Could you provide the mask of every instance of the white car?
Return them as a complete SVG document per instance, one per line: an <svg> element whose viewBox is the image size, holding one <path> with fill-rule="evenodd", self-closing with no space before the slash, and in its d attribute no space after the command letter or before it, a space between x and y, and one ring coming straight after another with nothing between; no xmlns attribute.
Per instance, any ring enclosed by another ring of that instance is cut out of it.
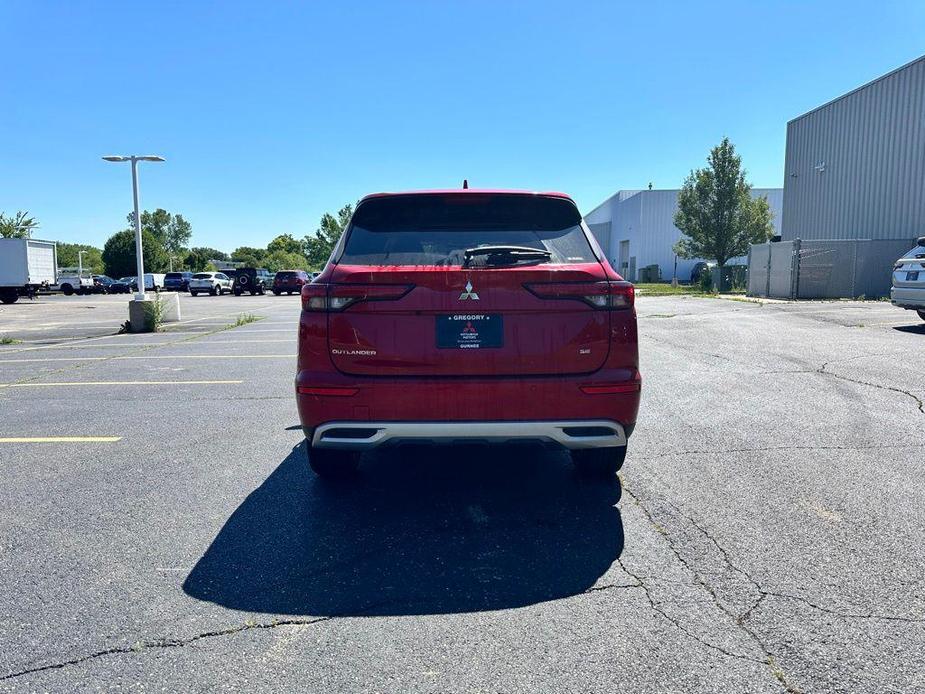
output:
<svg viewBox="0 0 925 694"><path fill-rule="evenodd" d="M207 292L212 295L220 295L226 292L231 292L233 282L228 276L221 272L201 272L193 275L189 282L189 291L192 296Z"/></svg>
<svg viewBox="0 0 925 694"><path fill-rule="evenodd" d="M925 237L920 237L916 246L899 259L894 266L892 277L891 300L894 305L909 310L916 310L921 318L925 321Z"/></svg>

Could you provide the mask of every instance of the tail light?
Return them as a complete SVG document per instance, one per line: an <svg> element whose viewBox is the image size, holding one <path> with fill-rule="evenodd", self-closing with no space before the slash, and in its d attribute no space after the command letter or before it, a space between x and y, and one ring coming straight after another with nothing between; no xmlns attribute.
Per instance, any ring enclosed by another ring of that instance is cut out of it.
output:
<svg viewBox="0 0 925 694"><path fill-rule="evenodd" d="M367 285L327 284L309 283L303 285L301 290L302 308L307 311L341 311L354 304L366 301L381 301L396 300L402 298L412 290L415 285Z"/></svg>
<svg viewBox="0 0 925 694"><path fill-rule="evenodd" d="M580 300L596 309L608 309L615 310L632 308L634 304L634 287L631 283L615 281L604 281L602 282L551 283L532 283L523 285L526 289L539 298L554 300Z"/></svg>

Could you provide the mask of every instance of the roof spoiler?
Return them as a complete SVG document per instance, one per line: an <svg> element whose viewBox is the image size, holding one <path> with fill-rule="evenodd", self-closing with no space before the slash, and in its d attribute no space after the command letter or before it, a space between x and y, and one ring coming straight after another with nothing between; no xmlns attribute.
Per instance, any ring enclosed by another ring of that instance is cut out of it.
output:
<svg viewBox="0 0 925 694"><path fill-rule="evenodd" d="M917 242L917 246L924 247L925 247L925 236L923 236L918 238Z"/></svg>

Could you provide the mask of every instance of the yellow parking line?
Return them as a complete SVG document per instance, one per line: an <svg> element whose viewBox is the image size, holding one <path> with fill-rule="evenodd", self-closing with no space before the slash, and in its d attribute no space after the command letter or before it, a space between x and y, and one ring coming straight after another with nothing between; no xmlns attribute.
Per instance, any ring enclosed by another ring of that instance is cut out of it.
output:
<svg viewBox="0 0 925 694"><path fill-rule="evenodd" d="M135 355L108 357L89 356L85 357L62 357L7 359L0 359L0 363L35 362L59 362L82 361L91 361L138 360L189 359L240 359L295 358L296 354L272 354L268 355L252 354L242 355L151 355L145 356Z"/></svg>
<svg viewBox="0 0 925 694"><path fill-rule="evenodd" d="M117 436L60 436L58 437L0 437L0 443L82 443L105 442L118 442L123 437Z"/></svg>
<svg viewBox="0 0 925 694"><path fill-rule="evenodd" d="M242 384L243 380L184 380L182 381L93 381L71 382L33 382L11 383L0 383L0 388L39 387L95 386L104 386L127 385L131 386L140 385L207 385L230 384Z"/></svg>

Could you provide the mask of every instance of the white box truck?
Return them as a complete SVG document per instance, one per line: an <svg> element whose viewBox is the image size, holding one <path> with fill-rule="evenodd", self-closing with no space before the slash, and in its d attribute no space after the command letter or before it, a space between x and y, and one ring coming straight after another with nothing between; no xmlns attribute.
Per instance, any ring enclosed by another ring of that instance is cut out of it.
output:
<svg viewBox="0 0 925 694"><path fill-rule="evenodd" d="M56 282L57 266L56 243L52 241L46 241L34 239L4 238L0 240L0 301L9 304L16 302L20 296L32 296L39 288L47 288Z"/></svg>

